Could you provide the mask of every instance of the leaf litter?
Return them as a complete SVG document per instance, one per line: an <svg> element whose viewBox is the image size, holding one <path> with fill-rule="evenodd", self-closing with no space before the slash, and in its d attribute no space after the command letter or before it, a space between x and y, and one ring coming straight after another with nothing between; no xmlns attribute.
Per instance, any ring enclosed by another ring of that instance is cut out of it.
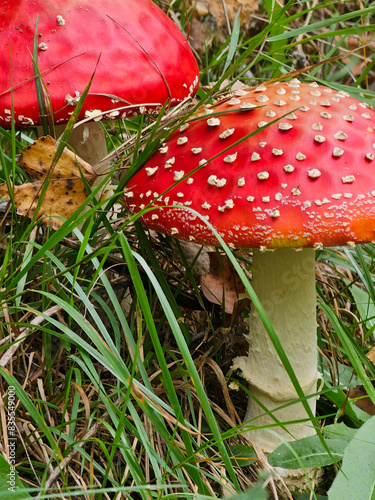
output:
<svg viewBox="0 0 375 500"><path fill-rule="evenodd" d="M45 136L38 139L31 145L26 146L21 152L16 162L29 177L31 182L26 182L20 185L12 185L14 204L18 215L31 218L35 216L54 229L58 229L62 224L64 219L69 218L80 205L84 202L88 195L86 186L92 186L98 175L91 166L66 147L56 162L58 144L51 136ZM7 185L3 183L0 187L0 197L10 199Z"/></svg>

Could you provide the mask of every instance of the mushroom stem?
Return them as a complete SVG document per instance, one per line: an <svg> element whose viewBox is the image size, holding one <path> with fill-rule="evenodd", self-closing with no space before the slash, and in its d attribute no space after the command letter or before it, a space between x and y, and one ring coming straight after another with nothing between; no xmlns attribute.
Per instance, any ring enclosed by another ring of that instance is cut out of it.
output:
<svg viewBox="0 0 375 500"><path fill-rule="evenodd" d="M253 271L253 287L275 330L304 392L306 396L316 393L316 382L320 377L317 366L316 315L315 262L313 249L296 250L285 247L274 252L254 250ZM302 403L296 401L298 397L291 381L273 345L257 311L252 309L249 321L250 331L248 336L249 348L248 358L243 357L234 359L234 367L241 369L243 374L250 384L250 391L281 423L308 418ZM290 425L286 424L284 429L278 426L272 429L288 441L305 437L316 433L311 423L307 421ZM265 452L271 452L283 442L265 429L258 429L247 432L247 437L258 444ZM250 396L245 420L256 426L266 426L275 422ZM316 398L312 397L307 400L311 409L315 415ZM276 409L289 403L292 404L282 409Z"/></svg>
<svg viewBox="0 0 375 500"><path fill-rule="evenodd" d="M97 165L107 156L108 152L105 133L101 124L93 121L94 122L88 122L73 129L68 142L73 149L76 155L94 167ZM59 125L55 125L55 135L57 140L62 135L66 127L66 124L61 124ZM43 128L39 126L37 126L38 136L44 135ZM96 173L101 173L101 165L95 168Z"/></svg>
<svg viewBox="0 0 375 500"><path fill-rule="evenodd" d="M92 121L74 128L69 139L69 144L74 150L77 155L78 156L94 167L100 163L100 162L108 153L105 133L100 123ZM55 130L56 136L59 137L64 132L66 125L56 125ZM99 169L95 168L96 172L100 173L100 166Z"/></svg>

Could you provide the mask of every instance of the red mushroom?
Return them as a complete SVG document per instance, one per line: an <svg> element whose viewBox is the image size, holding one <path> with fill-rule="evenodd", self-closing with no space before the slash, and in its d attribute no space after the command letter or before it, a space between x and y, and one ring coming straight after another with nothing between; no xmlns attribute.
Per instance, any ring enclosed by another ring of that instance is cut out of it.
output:
<svg viewBox="0 0 375 500"><path fill-rule="evenodd" d="M375 240L375 178L372 170L375 166L375 112L362 102L341 91L311 83L292 81L261 85L256 88L233 92L232 96L208 109L211 114L197 118L172 135L166 143L129 182L124 196L131 213L138 213L146 206L159 207L143 213L140 220L149 228L199 243L215 245L216 237L202 220L184 207L189 207L206 218L229 246L254 248L253 286L280 340L313 412L316 400L314 396L319 375L317 363L315 268L314 249L329 245L350 245ZM297 395L257 312L253 310L250 317L249 358L236 358L233 366L241 369L249 383L251 392L282 422L307 419L306 411L301 403L293 404L275 412L277 407L293 402ZM315 433L311 423L301 422L276 431L286 439L299 438ZM269 453L281 442L265 429L250 431L250 437ZM245 419L260 426L273 422L251 398Z"/></svg>
<svg viewBox="0 0 375 500"><path fill-rule="evenodd" d="M198 67L186 40L170 19L150 0L118 0L107 2L92 0L53 2L42 0L15 0L4 3L0 20L0 32L2 41L0 83L0 126L10 128L12 105L16 127L41 124L34 76L33 55L34 36L38 17L38 67L46 87L51 107L47 112L52 114L55 124L66 123L74 107L95 71L89 94L85 101L81 118L92 116L94 120L122 117L136 114L144 107L159 107L167 102L174 105L193 95L198 88ZM87 155L76 152L89 161Z"/></svg>

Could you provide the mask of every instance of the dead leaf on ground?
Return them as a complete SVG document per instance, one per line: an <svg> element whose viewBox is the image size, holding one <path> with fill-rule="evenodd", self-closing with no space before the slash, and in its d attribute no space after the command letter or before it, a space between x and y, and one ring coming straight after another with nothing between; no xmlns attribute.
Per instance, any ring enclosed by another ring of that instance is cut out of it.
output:
<svg viewBox="0 0 375 500"><path fill-rule="evenodd" d="M203 51L205 46L210 45L211 41L214 37L214 31L213 26L202 22L193 16L190 23L190 32L189 41L193 49L197 51Z"/></svg>
<svg viewBox="0 0 375 500"><path fill-rule="evenodd" d="M87 194L83 178L90 187L98 176L91 166L68 149L64 149L58 161L53 167L51 174L50 173L57 150L57 143L52 137L46 136L40 138L32 144L22 150L17 163L29 176L32 182L25 183L14 187L14 203L18 214L27 217L33 217L42 192L44 183L49 182L39 206L37 217L55 229L59 228L64 222L57 217L69 218L74 212L87 198ZM1 184L0 189L0 196L10 199L6 184Z"/></svg>
<svg viewBox="0 0 375 500"><path fill-rule="evenodd" d="M375 406L367 394L366 390L362 384L353 388L348 391L348 397L351 399L359 398L354 404L359 408L371 416L375 416ZM375 380L372 383L375 388Z"/></svg>
<svg viewBox="0 0 375 500"><path fill-rule="evenodd" d="M189 41L195 51L204 52L209 45L216 39L228 35L226 13L232 29L238 10L241 9L240 15L241 29L246 31L249 27L252 13L257 12L259 0L224 0L225 10L224 9L223 0L189 0L188 5L192 13L190 28Z"/></svg>
<svg viewBox="0 0 375 500"><path fill-rule="evenodd" d="M375 365L375 347L373 347L366 353L366 357Z"/></svg>
<svg viewBox="0 0 375 500"><path fill-rule="evenodd" d="M253 14L258 8L258 0L225 0L225 4L226 10L231 27L233 26L238 10L241 9L240 16L241 24L244 28L249 23L252 12ZM227 24L222 0L209 0L208 4L209 12L214 17L216 22L219 27L225 27Z"/></svg>
<svg viewBox="0 0 375 500"><path fill-rule="evenodd" d="M217 253L210 253L210 272L204 276L201 276L202 291L205 297L211 302L222 306L223 296L225 301L225 312L228 314L232 314L239 295L245 293L245 289L243 284L233 266L226 256L220 256L220 262Z"/></svg>

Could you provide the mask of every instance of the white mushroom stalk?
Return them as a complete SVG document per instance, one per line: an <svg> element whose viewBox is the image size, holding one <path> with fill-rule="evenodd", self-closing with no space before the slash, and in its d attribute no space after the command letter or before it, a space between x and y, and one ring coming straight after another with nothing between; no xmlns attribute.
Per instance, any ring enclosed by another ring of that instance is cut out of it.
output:
<svg viewBox="0 0 375 500"><path fill-rule="evenodd" d="M107 156L108 152L105 132L101 124L92 120L91 122L87 122L73 129L69 139L69 144L77 155L93 166L97 165ZM65 129L65 125L59 125L55 127L56 136L61 136ZM96 170L99 174L104 169L108 168L105 163L103 168L97 168Z"/></svg>
<svg viewBox="0 0 375 500"><path fill-rule="evenodd" d="M303 391L313 414L315 415L317 381L320 377L317 366L315 267L314 249L306 249L298 251L292 249L279 249L273 252L255 249L254 253L252 285L277 335ZM271 452L285 440L300 439L314 434L315 430L302 403L298 401L298 396L291 380L281 361L257 311L253 308L249 320L250 332L247 338L249 345L248 356L234 358L233 369L240 369L244 377L249 383L250 394L272 413L273 419L250 396L245 420L250 426L265 427L245 433L249 439L255 441L265 452ZM277 425L269 428L270 424L275 424L275 418L282 424L287 423L285 427ZM289 421L302 421L291 425ZM278 433L282 439L273 434Z"/></svg>

